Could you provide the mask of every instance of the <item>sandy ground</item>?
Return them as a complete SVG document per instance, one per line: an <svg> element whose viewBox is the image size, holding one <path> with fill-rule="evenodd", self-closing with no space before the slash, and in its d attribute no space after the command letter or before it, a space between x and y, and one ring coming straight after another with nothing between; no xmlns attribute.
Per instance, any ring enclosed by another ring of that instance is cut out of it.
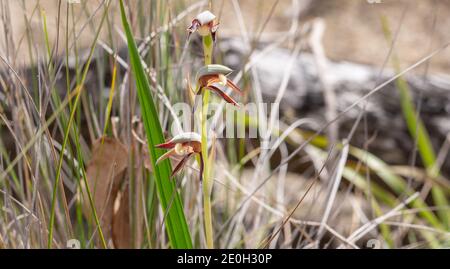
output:
<svg viewBox="0 0 450 269"><path fill-rule="evenodd" d="M324 18L327 27L324 38L324 43L327 56L334 60L345 60L374 65L381 66L389 50L389 45L386 41L381 28L381 17L386 16L393 31L397 28L405 9L405 15L395 48L403 67L410 65L434 49L450 41L450 0L384 0L380 3L369 4L370 0L313 0L300 22L301 23L316 17ZM38 47L45 49L45 41L43 31L43 13L46 17L50 43L56 44L58 4L58 0L40 0L38 9L34 1L24 1L25 6L19 1L2 1L0 5L1 11L0 40L0 52L5 56L9 50L9 59L20 65L29 63L28 48L25 36L28 29ZM221 30L224 35L242 35L243 31L239 23L239 12L241 12L247 33L251 34L258 31L269 15L272 7L277 0L237 0L235 5L232 0L213 0L213 10L221 17ZM294 12L291 0L279 0L271 19L267 24L264 33L268 34L287 30ZM450 73L450 49L448 49L433 59L429 69L433 72ZM93 27L99 22L98 15L93 25L88 24L79 39L78 47L88 47L94 35ZM74 3L72 7L77 18L76 33L81 27L87 20L88 16L80 4ZM63 49L66 2L63 0L59 34L61 43L59 51ZM114 3L110 18L112 29L121 27L116 3ZM87 2L87 9L91 14L101 1L91 0ZM188 22L187 18L178 24L179 28L184 28ZM5 30L11 34L13 41L5 37ZM178 0L167 1L174 5ZM302 5L307 0L299 0Z"/></svg>

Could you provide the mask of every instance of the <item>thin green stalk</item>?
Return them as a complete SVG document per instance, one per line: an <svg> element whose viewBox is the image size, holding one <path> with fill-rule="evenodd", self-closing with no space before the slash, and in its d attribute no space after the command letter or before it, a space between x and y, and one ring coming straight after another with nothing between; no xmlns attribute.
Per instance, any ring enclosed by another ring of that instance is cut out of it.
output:
<svg viewBox="0 0 450 269"><path fill-rule="evenodd" d="M109 94L109 98L107 106L107 111L105 117L105 122L103 130L102 141L102 145L103 143L104 137L106 134L108 127L109 120L112 108L112 106L115 90L115 84L117 73L117 65L118 64L114 63L112 76L111 89Z"/></svg>
<svg viewBox="0 0 450 269"><path fill-rule="evenodd" d="M201 123L201 132L202 152L204 165L203 176L203 196L204 218L205 233L207 248L211 249L214 247L213 240L212 217L211 210L211 198L212 182L209 177L210 170L212 162L209 161L208 154L208 145L207 122L207 116L209 100L209 96L210 92L206 90L207 91L203 91L203 101ZM204 36L203 38L204 60L206 66L212 63L213 42L212 35Z"/></svg>

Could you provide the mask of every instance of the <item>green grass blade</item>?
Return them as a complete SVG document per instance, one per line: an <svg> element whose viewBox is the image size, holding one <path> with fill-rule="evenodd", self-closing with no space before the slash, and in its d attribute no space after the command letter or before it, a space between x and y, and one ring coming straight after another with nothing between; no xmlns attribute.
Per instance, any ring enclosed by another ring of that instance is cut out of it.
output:
<svg viewBox="0 0 450 269"><path fill-rule="evenodd" d="M154 147L157 144L164 143L164 138L163 133L155 106L150 91L150 86L142 64L125 12L123 1L120 2L121 17L127 39L133 76L135 78L139 101L141 108L144 125L147 137L151 162L153 169L160 203L164 212L167 216L165 220L166 229L172 248L192 248L192 242L180 197L176 189L175 182L170 179L171 167L169 160L166 160L157 165L155 163L158 157L164 153L163 151Z"/></svg>

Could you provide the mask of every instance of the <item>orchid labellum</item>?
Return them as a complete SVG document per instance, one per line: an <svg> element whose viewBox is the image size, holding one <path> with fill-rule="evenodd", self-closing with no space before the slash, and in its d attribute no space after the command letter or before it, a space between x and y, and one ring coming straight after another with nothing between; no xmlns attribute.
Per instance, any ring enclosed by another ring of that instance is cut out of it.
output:
<svg viewBox="0 0 450 269"><path fill-rule="evenodd" d="M214 41L215 41L216 32L218 27L218 23L215 22L216 16L209 11L204 11L196 16L196 18L192 20L191 24L187 29L187 30L189 34L189 37L192 33L197 32L202 36L206 36L210 34L211 34Z"/></svg>
<svg viewBox="0 0 450 269"><path fill-rule="evenodd" d="M156 160L156 164L158 164L162 161L170 157L175 156L180 156L181 159L172 172L171 177L175 176L186 164L190 157L191 157L195 154L198 154L200 158L200 181L202 181L203 169L203 158L201 152L201 138L199 134L192 132L188 132L177 135L168 141L162 144L157 145L154 147L164 149L170 150Z"/></svg>

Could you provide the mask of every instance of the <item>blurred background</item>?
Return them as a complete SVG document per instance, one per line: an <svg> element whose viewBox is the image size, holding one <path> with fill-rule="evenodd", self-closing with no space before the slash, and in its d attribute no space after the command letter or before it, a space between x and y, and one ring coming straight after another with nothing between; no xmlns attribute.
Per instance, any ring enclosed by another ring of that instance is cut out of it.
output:
<svg viewBox="0 0 450 269"><path fill-rule="evenodd" d="M305 22L318 16L326 22L326 30L323 37L323 44L327 57L331 60L340 61L344 60L377 66L381 66L390 48L390 44L384 37L380 21L380 16L388 17L392 28L396 28L401 21L402 26L396 41L396 45L400 48L397 53L402 65L411 65L426 52L431 42L435 47L446 42L449 34L443 26L449 23L448 14L450 7L449 1L439 1L429 0L421 1L385 0L380 3L361 0L354 1L348 0L326 1L327 0L301 1L295 5L290 1L282 0L269 0L265 1L255 0L239 0L239 8L246 26L246 32L251 35L263 28L260 40L268 42L288 31L293 17L300 15L299 22ZM3 6L8 7L12 15L9 19L10 24L7 28L14 33L13 37L14 43L24 43L23 35L30 29L38 45L44 46L44 40L41 40L42 23L40 13L44 11L48 19L48 35L51 40L55 40L58 28L62 37L66 27L61 23L57 28L58 6L58 1L40 1L39 5L43 10L37 10L35 5L20 1L4 1ZM243 34L239 25L235 8L232 1L216 1L213 6L221 10L217 14L220 18L221 37L239 36ZM100 3L87 1L78 6L74 0L74 16L77 16L79 28L86 23ZM431 60L430 71L444 74L448 72L448 51L443 51L441 57L437 57ZM79 37L79 46L88 48L94 35L92 31L83 32ZM118 7L113 5L110 12L112 17L119 19ZM189 23L189 14L176 26L182 28ZM22 44L18 49L26 55L28 49ZM169 1L168 6L178 6L177 1ZM194 1L184 1L185 6L196 2ZM23 20L24 15L29 16L29 23ZM120 26L120 20L110 22ZM131 3L138 10L139 3ZM136 32L137 35L143 37L145 33ZM23 57L21 62L26 63L27 58ZM270 21L266 21L270 14ZM2 35L6 29L2 28ZM2 52L6 48L2 45ZM406 13L403 19L401 14ZM100 18L91 18L95 21ZM73 25L68 25L71 30ZM64 47L60 47L60 53Z"/></svg>
<svg viewBox="0 0 450 269"><path fill-rule="evenodd" d="M212 206L215 248L445 248L450 246L450 157L450 48L450 0L224 0L202 1L190 0L125 1L127 15L149 80L162 127L167 137L171 137L172 106L178 102L189 102L187 80L202 64L201 38L194 34L188 41L186 29L198 13L209 8L216 16L219 25L213 61L230 67L235 71L229 76L245 91L238 99L240 103L280 103L279 112L259 111L268 123L275 114L279 128L273 132L270 149L261 147L259 138L214 139L215 162L213 176ZM94 188L93 197L108 247L123 248L168 248L171 241L164 232L164 214L158 202L134 79L130 72L127 44L117 1L52 0L14 1L0 0L0 34L1 76L0 80L1 118L0 202L3 211L0 215L0 248L42 248L48 246L49 220L57 177L62 179L57 191L54 247L64 248L69 239L79 240L82 248L101 247L98 230L90 211L83 178ZM206 247L197 163L193 162L186 171L176 178L194 247ZM81 82L83 89L72 126L68 124L73 107L73 94ZM99 141L106 142L104 150L99 150ZM212 131L221 132L220 126Z"/></svg>

